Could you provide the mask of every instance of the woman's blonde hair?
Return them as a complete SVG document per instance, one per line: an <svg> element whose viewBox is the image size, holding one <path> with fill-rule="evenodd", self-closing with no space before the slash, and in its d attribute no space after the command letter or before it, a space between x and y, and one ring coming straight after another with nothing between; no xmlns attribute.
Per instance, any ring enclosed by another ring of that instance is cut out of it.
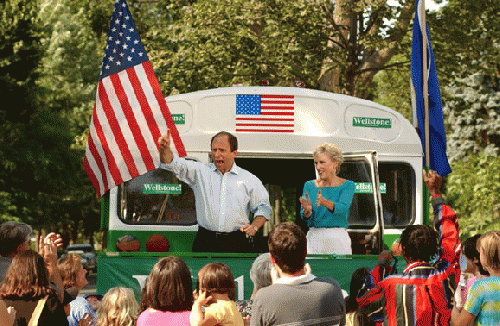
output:
<svg viewBox="0 0 500 326"><path fill-rule="evenodd" d="M324 154L330 159L334 162L338 162L339 164L336 172L338 173L340 166L344 161L344 158L340 149L340 148L333 144L329 143L325 143L316 147L314 151L313 152L313 157L317 156L319 154Z"/></svg>
<svg viewBox="0 0 500 326"><path fill-rule="evenodd" d="M486 267L492 269L500 269L500 231L491 231L484 234L480 237L478 241L480 252L484 253L485 257L484 258L484 262L486 263Z"/></svg>
<svg viewBox="0 0 500 326"><path fill-rule="evenodd" d="M58 267L63 283L64 289L68 289L72 287L76 286L76 281L78 273L82 267L82 262L81 257L75 254L71 253L63 257L58 260Z"/></svg>
<svg viewBox="0 0 500 326"><path fill-rule="evenodd" d="M109 289L102 299L101 304L97 312L96 326L132 326L136 324L139 312L139 307L134 295L133 289L121 287L115 287L110 289Z"/></svg>

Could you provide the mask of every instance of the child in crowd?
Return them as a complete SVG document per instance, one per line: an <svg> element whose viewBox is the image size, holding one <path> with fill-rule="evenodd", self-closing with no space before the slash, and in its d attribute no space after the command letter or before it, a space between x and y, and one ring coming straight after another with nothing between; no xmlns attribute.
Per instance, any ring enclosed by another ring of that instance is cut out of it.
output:
<svg viewBox="0 0 500 326"><path fill-rule="evenodd" d="M198 284L196 292L196 299L193 305L191 315L191 326L209 326L218 325L225 326L230 325L239 326L243 326L244 322L235 302L235 284L233 275L228 266L222 263L209 263L202 268L198 274Z"/></svg>
<svg viewBox="0 0 500 326"><path fill-rule="evenodd" d="M145 287L142 292L140 305L143 310L137 321L137 326L161 325L164 326L190 326L190 312L193 302L193 296L192 279L189 269L184 261L180 258L173 256L169 256L161 259L155 264L147 279Z"/></svg>
<svg viewBox="0 0 500 326"><path fill-rule="evenodd" d="M97 312L96 326L134 326L138 316L139 309L133 290L129 288L120 287L116 287L108 290L108 291L104 296Z"/></svg>
<svg viewBox="0 0 500 326"><path fill-rule="evenodd" d="M435 228L424 225L410 225L402 231L400 243L403 257L408 264L401 274L384 277L379 277L389 266L391 259L381 256L377 267L379 271L373 278L374 287L358 301L359 310L369 316L376 322L382 322L386 325L430 325L438 326L449 325L454 301L454 290L459 279L460 240L458 236L458 221L455 213L440 194L442 179L435 171L428 171L423 170L424 181L431 196L431 202L434 208L434 220Z"/></svg>
<svg viewBox="0 0 500 326"><path fill-rule="evenodd" d="M92 293L86 295L85 298L89 303L92 309L92 311L94 315L94 317L97 317L97 311L101 304L101 299L102 301L103 296L99 294Z"/></svg>
<svg viewBox="0 0 500 326"><path fill-rule="evenodd" d="M478 241L478 245L480 257L480 261L483 267L489 272L490 276L483 279L477 279L473 284L469 291L466 302L460 314L453 314L451 325L456 326L463 326L472 325L474 321L476 325L500 325L500 231L490 231L481 236Z"/></svg>
<svg viewBox="0 0 500 326"><path fill-rule="evenodd" d="M366 315L358 311L358 307L357 298L365 294L368 289L367 280L369 280L371 271L367 268L359 268L352 274L349 291L349 295L346 299L346 326L371 326L376 324Z"/></svg>
<svg viewBox="0 0 500 326"><path fill-rule="evenodd" d="M477 242L481 235L479 234L465 240L462 247L462 253L466 260L466 268L462 271L460 279L455 295L455 304L459 311L460 312L466 301L468 292L475 280L479 278L486 278L489 274L481 265L479 252L477 248Z"/></svg>

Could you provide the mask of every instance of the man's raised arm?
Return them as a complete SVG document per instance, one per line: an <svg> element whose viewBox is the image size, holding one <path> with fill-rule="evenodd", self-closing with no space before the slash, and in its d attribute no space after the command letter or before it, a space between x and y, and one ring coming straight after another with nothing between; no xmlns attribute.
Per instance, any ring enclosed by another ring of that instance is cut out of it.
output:
<svg viewBox="0 0 500 326"><path fill-rule="evenodd" d="M160 162L163 163L167 164L172 162L173 158L173 153L170 147L170 138L171 132L168 128L167 131L165 135L161 136L158 140L160 158Z"/></svg>

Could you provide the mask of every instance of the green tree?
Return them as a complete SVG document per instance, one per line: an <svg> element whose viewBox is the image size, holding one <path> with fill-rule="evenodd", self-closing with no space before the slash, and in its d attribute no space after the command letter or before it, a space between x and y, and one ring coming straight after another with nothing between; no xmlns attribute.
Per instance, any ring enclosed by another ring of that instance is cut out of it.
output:
<svg viewBox="0 0 500 326"><path fill-rule="evenodd" d="M452 166L453 173L449 175L447 182L447 198L459 215L460 221L460 230L463 238L479 233L483 233L490 230L496 230L500 229L499 215L500 211L500 201L497 194L500 193L500 157L492 156L486 154L476 155L472 154L467 157L467 160L453 163Z"/></svg>
<svg viewBox="0 0 500 326"><path fill-rule="evenodd" d="M321 0L300 0L292 2L280 0L218 1L201 0L194 2L176 2L161 0L160 6L172 9L162 13L164 26L149 31L147 38L156 44L151 45L150 55L157 70L165 94L181 93L230 85L234 82L240 82L246 85L260 85L262 80L269 80L272 86L293 86L296 80L303 81L307 87L348 94L364 98L372 97L371 82L376 73L391 66L402 65L401 61L389 64L390 59L400 53L408 52L408 36L415 5L413 1L403 1L392 7L385 1L342 1L333 3Z"/></svg>
<svg viewBox="0 0 500 326"><path fill-rule="evenodd" d="M431 31L433 44L435 52L440 54L435 56L438 72L442 86L455 82L455 78L464 78L477 73L493 77L492 81L498 90L500 74L500 2L493 0L474 1L458 0L449 0L447 5L439 11L428 16L429 24Z"/></svg>
<svg viewBox="0 0 500 326"><path fill-rule="evenodd" d="M494 89L495 84L490 76L475 74L463 79L458 79L452 84L445 87L448 97L443 108L444 113L447 115L447 120L450 132L448 132L447 142L450 161L462 161L472 154L477 155L484 153L487 155L498 155L500 147L500 89Z"/></svg>

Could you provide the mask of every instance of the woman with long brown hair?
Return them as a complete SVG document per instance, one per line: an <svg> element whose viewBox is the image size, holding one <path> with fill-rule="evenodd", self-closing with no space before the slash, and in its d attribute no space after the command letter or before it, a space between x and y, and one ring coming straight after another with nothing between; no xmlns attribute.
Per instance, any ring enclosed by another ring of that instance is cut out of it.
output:
<svg viewBox="0 0 500 326"><path fill-rule="evenodd" d="M16 311L16 319L13 326L23 326L28 324L32 318L39 320L37 326L68 325L67 318L57 294L55 288L50 285L49 278L49 274L42 257L36 252L31 250L27 250L17 254L13 259L0 288L0 299L4 301L6 305L14 307Z"/></svg>

